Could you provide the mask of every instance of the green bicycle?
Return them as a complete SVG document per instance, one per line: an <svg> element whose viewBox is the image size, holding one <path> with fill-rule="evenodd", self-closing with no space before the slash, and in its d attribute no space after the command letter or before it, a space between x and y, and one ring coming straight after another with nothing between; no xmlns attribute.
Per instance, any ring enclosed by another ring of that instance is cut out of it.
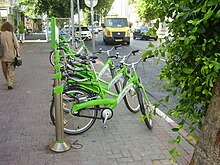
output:
<svg viewBox="0 0 220 165"><path fill-rule="evenodd" d="M84 40L79 41L79 40L75 39L77 40L75 41L80 43L77 48L73 50L71 47L70 43L68 41L64 40L65 41L60 41L59 45L57 47L58 52L60 56L60 63L64 63L65 54L70 54L72 55L68 57L72 58L70 57L76 57L74 56L83 52L86 53L88 53L88 49L84 42ZM51 51L49 56L49 60L52 66L54 66L54 51Z"/></svg>
<svg viewBox="0 0 220 165"><path fill-rule="evenodd" d="M82 82L78 82L68 87L68 90L63 94L64 110L64 133L75 135L80 134L90 129L97 119L103 119L103 125L105 128L107 120L111 119L113 115L113 111L118 104L125 96L130 90L134 89L134 91L138 97L138 101L140 105L140 109L142 114L141 119L146 125L150 129L152 129L153 122L152 121L152 116L153 110L150 105L146 92L143 85L135 70L135 66L143 59L139 59L137 62L129 64L125 63L125 57L121 62L122 68L130 67L131 72L127 76L126 80L123 84L123 88L119 94L111 93L108 89L104 89L100 90L101 86L96 86L96 84L90 83L90 87L89 85L82 84ZM55 124L54 111L54 106L52 101L50 111L51 119ZM104 97L105 93L112 97ZM122 73L117 73L116 77L122 74ZM105 91L106 93L102 92Z"/></svg>
<svg viewBox="0 0 220 165"><path fill-rule="evenodd" d="M125 65L118 71L117 67L115 66L113 61L112 58L123 58L117 54L117 52L115 56L111 56L110 57L109 52L121 46L119 45L120 46L116 46L109 50L100 52L107 52L108 58L108 59L101 71L97 72L94 68L93 62L89 64L91 65L84 65L82 70L82 64L80 67L78 63L78 68L76 68L72 67L72 70L75 70L75 73L68 77L69 80L65 80L69 82L65 84L70 85L80 80L80 85L87 90L91 90L96 93L100 95L102 99L106 96L103 96L113 87L111 86L115 86L117 93L120 93L122 84L122 80L125 79L126 82L128 79L127 67ZM136 113L139 111L140 107L137 97L136 93L135 93L133 88L129 90L129 91L124 98L124 101L126 106L132 113ZM111 81L107 81L103 79L103 78L104 73L108 70L110 70L111 75L112 79ZM128 55L124 56L124 59L128 60L128 59L131 55L135 55L139 50L133 50ZM91 89L91 81L93 85L93 89ZM87 58L87 57L91 58L89 56L85 56L82 58ZM68 75L67 71L65 75L66 75L69 76ZM68 64L66 65L70 67ZM93 55L92 58L94 58Z"/></svg>

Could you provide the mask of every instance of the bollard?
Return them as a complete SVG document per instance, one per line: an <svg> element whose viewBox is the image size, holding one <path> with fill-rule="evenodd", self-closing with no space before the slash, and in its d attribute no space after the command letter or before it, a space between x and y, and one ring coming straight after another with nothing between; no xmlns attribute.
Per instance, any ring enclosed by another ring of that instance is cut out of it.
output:
<svg viewBox="0 0 220 165"><path fill-rule="evenodd" d="M54 93L55 109L55 117L56 121L55 122L56 138L55 142L51 145L50 144L50 148L52 151L59 152L64 152L70 149L71 148L71 144L70 143L65 141L64 138L64 131L63 114L63 106L62 97L63 87L61 84L60 86L56 86L54 89Z"/></svg>
<svg viewBox="0 0 220 165"><path fill-rule="evenodd" d="M60 69L61 65L57 63L59 63L59 55L57 50L55 48L55 59L54 61L56 65L54 67L54 87L53 91L54 95L55 115L55 126L56 138L54 143L50 145L50 149L55 152L63 152L67 151L71 148L71 144L70 143L65 141L64 138L64 131L63 112L63 95L62 97L63 90L63 86L61 82L62 75L60 71Z"/></svg>

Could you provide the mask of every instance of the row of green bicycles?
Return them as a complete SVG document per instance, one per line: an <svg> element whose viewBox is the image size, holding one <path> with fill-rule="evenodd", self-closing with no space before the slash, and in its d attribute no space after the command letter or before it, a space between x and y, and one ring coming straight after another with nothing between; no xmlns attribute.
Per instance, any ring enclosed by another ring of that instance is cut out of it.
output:
<svg viewBox="0 0 220 165"><path fill-rule="evenodd" d="M73 135L78 135L90 129L98 118L103 121L103 127L107 127L107 121L111 119L113 116L114 111L119 103L123 100L128 110L133 113L141 112L139 119L151 130L153 126L153 118L154 110L150 104L146 91L141 82L141 78L137 76L136 68L139 63L144 61L154 56L141 57L140 52L139 50L134 50L126 55L121 55L115 51L123 46L117 45L108 50L103 50L101 49L97 52L89 53L84 41L78 41L80 46L76 49L71 48L71 46L65 42L58 45L58 50L60 58L60 62L62 75L62 82L64 87L63 94L63 100L64 132ZM98 58L98 54L107 55L107 60L101 68L97 69L96 64ZM54 100L53 97L50 108L50 118L53 124L56 124ZM137 54L140 55L139 60L132 62L128 62L130 57ZM50 54L50 60L52 65L54 65L53 60L54 53L53 50ZM116 66L115 61L116 60L118 61Z"/></svg>

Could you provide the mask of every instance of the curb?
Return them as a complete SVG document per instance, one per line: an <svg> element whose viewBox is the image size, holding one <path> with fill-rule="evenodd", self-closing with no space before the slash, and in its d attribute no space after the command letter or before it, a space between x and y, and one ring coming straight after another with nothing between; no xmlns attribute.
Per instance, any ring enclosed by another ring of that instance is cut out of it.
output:
<svg viewBox="0 0 220 165"><path fill-rule="evenodd" d="M178 124L163 112L157 108L156 107L156 111L157 115L164 119L172 128L177 128L178 126ZM195 147L196 143L195 141L191 141L188 136L189 133L185 130L184 129L180 131L177 132L184 138L184 139L194 147Z"/></svg>

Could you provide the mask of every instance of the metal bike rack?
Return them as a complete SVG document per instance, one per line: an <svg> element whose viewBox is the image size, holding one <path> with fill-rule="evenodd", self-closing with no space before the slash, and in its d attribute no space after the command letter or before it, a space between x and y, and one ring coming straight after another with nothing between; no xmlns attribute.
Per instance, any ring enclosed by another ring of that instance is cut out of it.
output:
<svg viewBox="0 0 220 165"><path fill-rule="evenodd" d="M60 70L61 65L59 63L60 59L59 58L59 54L57 50L56 50L55 30L56 22L55 24L55 20L54 16L51 20L51 34L52 48L55 52L55 58L54 63L56 64L54 67L54 90L53 88L55 111L55 130L56 138L54 142L50 145L50 149L55 152L63 152L67 151L71 148L71 144L64 139L64 130L63 111L63 100L62 96L63 90L63 86L61 82L61 78L62 76Z"/></svg>

